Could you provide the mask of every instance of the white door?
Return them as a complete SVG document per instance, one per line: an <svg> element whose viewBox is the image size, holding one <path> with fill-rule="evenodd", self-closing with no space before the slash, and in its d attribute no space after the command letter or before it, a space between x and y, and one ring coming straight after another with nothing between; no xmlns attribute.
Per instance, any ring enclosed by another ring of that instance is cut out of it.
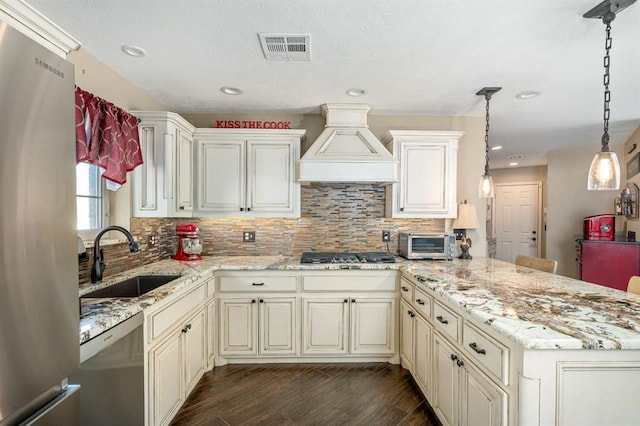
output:
<svg viewBox="0 0 640 426"><path fill-rule="evenodd" d="M260 323L261 345L260 352L263 354L296 354L296 308L296 297L289 297L287 298L260 298Z"/></svg>
<svg viewBox="0 0 640 426"><path fill-rule="evenodd" d="M248 178L247 195L248 203L247 208L254 212L266 212L289 213L294 212L294 190L295 184L293 176L295 164L294 153L294 142L285 140L280 142L270 141L250 140L247 145L248 153Z"/></svg>
<svg viewBox="0 0 640 426"><path fill-rule="evenodd" d="M219 349L221 355L257 355L257 328L256 307L257 299L239 298L235 299L220 299L219 303L221 331Z"/></svg>
<svg viewBox="0 0 640 426"><path fill-rule="evenodd" d="M395 298L379 299L351 298L351 345L350 350L351 354L387 354L391 355L394 353L395 345L394 321L395 317Z"/></svg>
<svg viewBox="0 0 640 426"><path fill-rule="evenodd" d="M223 142L200 142L198 165L198 209L202 211L217 212L229 212L240 213L245 209L246 157L246 145L244 140L230 140Z"/></svg>
<svg viewBox="0 0 640 426"><path fill-rule="evenodd" d="M522 184L496 184L495 217L496 236L497 242L497 259L513 263L517 254L540 257L540 229L541 183L526 183Z"/></svg>
<svg viewBox="0 0 640 426"><path fill-rule="evenodd" d="M347 328L349 309L349 301L347 297L342 298L320 299L305 299L303 302L303 315L304 321L303 336L304 342L303 355L316 354L347 354L348 348L347 338L348 340Z"/></svg>

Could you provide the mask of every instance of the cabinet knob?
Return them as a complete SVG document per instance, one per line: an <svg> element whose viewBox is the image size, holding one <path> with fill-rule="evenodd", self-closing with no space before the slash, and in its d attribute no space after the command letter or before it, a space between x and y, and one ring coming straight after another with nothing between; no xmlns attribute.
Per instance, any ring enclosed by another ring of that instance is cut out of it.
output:
<svg viewBox="0 0 640 426"><path fill-rule="evenodd" d="M259 303L264 303L264 300L262 299L258 300L261 302Z"/></svg>
<svg viewBox="0 0 640 426"><path fill-rule="evenodd" d="M191 324L186 324L188 325L185 325L181 331L183 333L187 333L191 328L192 327Z"/></svg>
<svg viewBox="0 0 640 426"><path fill-rule="evenodd" d="M403 286L401 287L402 291L408 292L409 291L408 287Z"/></svg>
<svg viewBox="0 0 640 426"><path fill-rule="evenodd" d="M444 324L448 324L448 320L445 319L441 316L437 316L436 318L440 323Z"/></svg>
<svg viewBox="0 0 640 426"><path fill-rule="evenodd" d="M344 299L343 302L344 303L348 303L348 299Z"/></svg>
<svg viewBox="0 0 640 426"><path fill-rule="evenodd" d="M405 210L404 207L401 207L399 210L402 212Z"/></svg>
<svg viewBox="0 0 640 426"><path fill-rule="evenodd" d="M356 303L356 299L351 299L351 303Z"/></svg>
<svg viewBox="0 0 640 426"><path fill-rule="evenodd" d="M456 363L458 367L463 367L464 365L464 361L460 359L458 359L457 358Z"/></svg>
<svg viewBox="0 0 640 426"><path fill-rule="evenodd" d="M458 360L458 356L454 354L451 354L450 357L452 361L454 361Z"/></svg>
<svg viewBox="0 0 640 426"><path fill-rule="evenodd" d="M421 305L425 305L425 302L421 299L417 299L416 302L417 303Z"/></svg>
<svg viewBox="0 0 640 426"><path fill-rule="evenodd" d="M251 303L256 303L256 300L254 299L252 299Z"/></svg>
<svg viewBox="0 0 640 426"><path fill-rule="evenodd" d="M247 211L251 211L251 207L247 207L246 211L247 209Z"/></svg>

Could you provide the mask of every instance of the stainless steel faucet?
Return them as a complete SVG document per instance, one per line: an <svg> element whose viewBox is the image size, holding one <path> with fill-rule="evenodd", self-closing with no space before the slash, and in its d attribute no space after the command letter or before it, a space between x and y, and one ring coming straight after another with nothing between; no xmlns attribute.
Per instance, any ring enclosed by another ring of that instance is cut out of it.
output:
<svg viewBox="0 0 640 426"><path fill-rule="evenodd" d="M93 258L93 264L91 272L91 282L94 283L102 281L102 274L106 265L104 262L104 253L102 248L101 250L99 244L100 238L107 232L112 231L119 231L127 237L131 253L138 252L138 245L134 240L132 235L129 231L122 227L113 225L102 228L97 234L94 241Z"/></svg>

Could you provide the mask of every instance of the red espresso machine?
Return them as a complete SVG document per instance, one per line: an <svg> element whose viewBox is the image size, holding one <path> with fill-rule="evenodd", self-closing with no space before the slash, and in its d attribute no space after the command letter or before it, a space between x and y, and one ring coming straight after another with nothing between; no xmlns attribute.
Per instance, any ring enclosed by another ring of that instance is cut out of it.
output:
<svg viewBox="0 0 640 426"><path fill-rule="evenodd" d="M202 259L200 255L202 252L202 243L199 234L199 229L196 225L190 224L186 224L182 225L177 225L175 231L178 238L178 245L176 253L172 257L173 259L181 261L197 261Z"/></svg>
<svg viewBox="0 0 640 426"><path fill-rule="evenodd" d="M611 214L603 214L601 215L597 215L585 217L583 223L583 238L586 240L590 240L613 241L615 233L615 216Z"/></svg>

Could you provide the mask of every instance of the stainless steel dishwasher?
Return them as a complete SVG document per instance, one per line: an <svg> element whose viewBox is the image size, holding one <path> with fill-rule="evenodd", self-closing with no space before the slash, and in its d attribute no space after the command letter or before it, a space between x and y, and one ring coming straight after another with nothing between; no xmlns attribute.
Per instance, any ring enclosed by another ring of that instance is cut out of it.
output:
<svg viewBox="0 0 640 426"><path fill-rule="evenodd" d="M80 369L69 378L70 383L81 385L80 404L82 425L100 426L123 425L139 426L144 424L144 371L143 314L139 313L80 346L81 358Z"/></svg>

